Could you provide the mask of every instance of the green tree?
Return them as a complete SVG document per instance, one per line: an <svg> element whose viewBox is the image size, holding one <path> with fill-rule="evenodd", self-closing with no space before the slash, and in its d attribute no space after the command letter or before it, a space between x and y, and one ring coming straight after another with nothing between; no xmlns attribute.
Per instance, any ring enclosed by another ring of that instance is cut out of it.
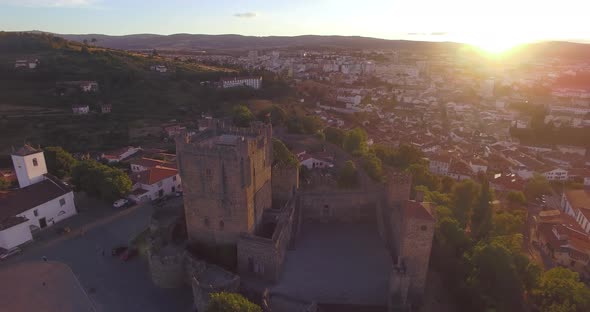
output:
<svg viewBox="0 0 590 312"><path fill-rule="evenodd" d="M438 177L430 173L428 169L425 164L419 163L415 163L410 165L408 169L412 174L412 183L414 188L421 185L426 187L431 190L435 190L439 188L440 182Z"/></svg>
<svg viewBox="0 0 590 312"><path fill-rule="evenodd" d="M367 133L361 128L356 128L349 131L345 134L343 141L343 148L348 152L352 154L365 155L368 149L367 140Z"/></svg>
<svg viewBox="0 0 590 312"><path fill-rule="evenodd" d="M0 176L0 191L8 190L10 188L11 184L7 179L2 176Z"/></svg>
<svg viewBox="0 0 590 312"><path fill-rule="evenodd" d="M455 184L455 180L450 177L446 176L444 176L441 180L441 185L440 183L441 188L441 192L446 193L451 193Z"/></svg>
<svg viewBox="0 0 590 312"><path fill-rule="evenodd" d="M66 151L61 147L53 147L52 146L44 148L44 153L46 161L48 172L57 177L61 179L65 177L70 175L72 167L76 164L76 161L72 155Z"/></svg>
<svg viewBox="0 0 590 312"><path fill-rule="evenodd" d="M251 122L255 120L254 116L247 106L243 105L237 105L233 107L232 112L233 123L238 127L249 127Z"/></svg>
<svg viewBox="0 0 590 312"><path fill-rule="evenodd" d="M499 212L493 215L493 235L498 236L515 234L523 231L525 218L524 218L523 214L520 214L508 212Z"/></svg>
<svg viewBox="0 0 590 312"><path fill-rule="evenodd" d="M526 204L526 198L523 192L517 191L511 191L507 194L506 198L508 202L512 207L517 206L521 206Z"/></svg>
<svg viewBox="0 0 590 312"><path fill-rule="evenodd" d="M346 135L344 131L340 129L331 127L327 127L324 131L325 136L327 141L338 146L343 146L344 139L345 135Z"/></svg>
<svg viewBox="0 0 590 312"><path fill-rule="evenodd" d="M491 192L489 187L489 183L486 177L482 176L481 190L479 196L477 204L474 206L473 213L471 220L471 228L475 239L479 240L487 237L492 229L492 213L493 215L491 204L492 197Z"/></svg>
<svg viewBox="0 0 590 312"><path fill-rule="evenodd" d="M366 154L361 160L362 166L366 173L370 177L375 181L379 182L383 180L383 172L382 163L380 159L373 154Z"/></svg>
<svg viewBox="0 0 590 312"><path fill-rule="evenodd" d="M547 179L542 175L535 173L533 177L526 183L525 188L525 195L528 200L532 200L544 194L549 194L551 191L551 187Z"/></svg>
<svg viewBox="0 0 590 312"><path fill-rule="evenodd" d="M346 188L351 188L355 187L358 183L357 169L353 161L349 160L350 161L345 162L339 173L338 179L338 183L339 187Z"/></svg>
<svg viewBox="0 0 590 312"><path fill-rule="evenodd" d="M239 294L233 293L222 292L218 293L214 293L210 294L210 299L205 312L262 312L261 308L255 304L247 300L246 298Z"/></svg>
<svg viewBox="0 0 590 312"><path fill-rule="evenodd" d="M274 138L272 139L273 149L273 164L278 164L286 166L292 166L294 167L299 165L299 162L295 155L289 150L281 140Z"/></svg>
<svg viewBox="0 0 590 312"><path fill-rule="evenodd" d="M578 274L566 268L556 267L545 272L541 277L539 281L539 286L533 292L533 300L540 312L581 312L590 311L590 289L580 282Z"/></svg>
<svg viewBox="0 0 590 312"><path fill-rule="evenodd" d="M258 120L262 121L266 123L270 122L274 126L278 126L282 125L286 122L287 118L287 114L284 109L277 105L273 105L267 109L261 110L258 114Z"/></svg>
<svg viewBox="0 0 590 312"><path fill-rule="evenodd" d="M479 191L479 185L471 180L465 180L455 185L453 190L452 197L453 204L451 208L452 208L455 218L459 221L462 226L466 226L468 221L471 217L472 212L472 208L475 202L478 197Z"/></svg>
<svg viewBox="0 0 590 312"><path fill-rule="evenodd" d="M92 160L86 160L77 163L72 169L72 182L78 191L84 191L91 196L110 201L114 200L128 193L131 189L132 183L128 176L122 170L104 165Z"/></svg>

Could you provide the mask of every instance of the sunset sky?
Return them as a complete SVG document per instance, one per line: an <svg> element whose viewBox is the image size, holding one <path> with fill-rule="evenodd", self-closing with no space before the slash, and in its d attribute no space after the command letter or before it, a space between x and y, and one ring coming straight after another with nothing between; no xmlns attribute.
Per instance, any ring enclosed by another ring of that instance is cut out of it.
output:
<svg viewBox="0 0 590 312"><path fill-rule="evenodd" d="M367 0L363 1L335 0L267 0L239 1L219 0L215 1L185 0L151 1L129 0L0 0L0 30L12 31L29 30L40 30L61 33L98 33L116 35L139 33L171 34L176 33L266 35L298 35L307 34L330 35L354 35L393 39L402 39L469 42L480 46L498 47L539 40L557 40L590 41L590 26L586 23L590 1L586 0L484 0Z"/></svg>

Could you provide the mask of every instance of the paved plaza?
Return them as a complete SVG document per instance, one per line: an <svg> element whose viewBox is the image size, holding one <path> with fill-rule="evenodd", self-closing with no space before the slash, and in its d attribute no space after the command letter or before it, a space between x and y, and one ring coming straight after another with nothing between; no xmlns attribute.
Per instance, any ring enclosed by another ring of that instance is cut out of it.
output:
<svg viewBox="0 0 590 312"><path fill-rule="evenodd" d="M310 302L358 304L377 305L386 305L387 294L391 261L375 226L367 224L363 225L353 224L304 224L294 250L288 251L283 274L280 283L272 288L272 293Z"/></svg>
<svg viewBox="0 0 590 312"><path fill-rule="evenodd" d="M4 266L13 263L31 260L39 260L44 256L51 261L62 262L70 266L99 312L136 311L148 312L155 311L191 311L192 301L191 291L189 287L181 289L161 289L154 286L150 278L147 262L144 258L136 258L126 263L110 255L111 248L120 245L127 245L132 238L147 228L153 208L149 203L141 206L132 208L128 212L114 218L107 218L107 222L99 222L94 226L88 226L84 234L73 233L65 237L36 243L26 248L23 253L0 265ZM105 249L105 256L100 252Z"/></svg>

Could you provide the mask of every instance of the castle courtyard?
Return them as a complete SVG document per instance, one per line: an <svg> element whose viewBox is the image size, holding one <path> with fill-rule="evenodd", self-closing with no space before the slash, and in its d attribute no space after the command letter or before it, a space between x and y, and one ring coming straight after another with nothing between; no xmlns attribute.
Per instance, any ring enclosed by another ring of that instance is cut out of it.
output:
<svg viewBox="0 0 590 312"><path fill-rule="evenodd" d="M282 295L299 300L310 302L374 305L387 305L386 301L391 263L389 256L377 231L376 225L370 224L338 224L304 223L294 249L287 252L284 270L279 283L270 291L274 294Z"/></svg>

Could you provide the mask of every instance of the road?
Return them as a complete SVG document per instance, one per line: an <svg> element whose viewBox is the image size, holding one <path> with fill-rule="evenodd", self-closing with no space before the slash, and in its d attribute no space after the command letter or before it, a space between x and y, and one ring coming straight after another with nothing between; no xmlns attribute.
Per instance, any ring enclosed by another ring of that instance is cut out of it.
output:
<svg viewBox="0 0 590 312"><path fill-rule="evenodd" d="M19 255L5 262L3 266L14 262L34 260L39 260L45 256L48 260L63 262L70 266L96 306L97 310L101 312L134 311L150 312L163 311L191 311L192 303L192 297L190 288L178 289L161 289L154 286L150 279L147 261L142 258L137 258L125 263L110 254L111 247L125 245L135 236L147 228L154 207L150 204L144 204L119 213L110 215L84 224L85 229L83 234L76 230L66 236L49 239L34 243L28 247ZM105 249L105 256L100 252Z"/></svg>

